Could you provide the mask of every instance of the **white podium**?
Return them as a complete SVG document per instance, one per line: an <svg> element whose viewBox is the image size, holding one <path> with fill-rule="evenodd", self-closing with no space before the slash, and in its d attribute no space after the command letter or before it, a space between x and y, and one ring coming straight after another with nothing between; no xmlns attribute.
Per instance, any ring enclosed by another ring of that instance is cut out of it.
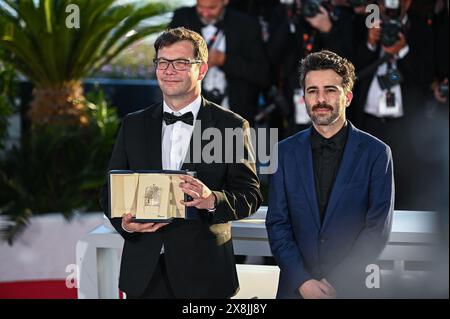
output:
<svg viewBox="0 0 450 319"><path fill-rule="evenodd" d="M118 284L119 264L123 242L122 238L109 223L105 217L105 224L101 225L79 240L76 246L76 258L78 269L78 299L115 299L119 298ZM391 272L397 275L409 272L403 268L406 261L428 262L433 261L436 257L435 244L437 240L436 224L438 220L437 214L433 212L411 211L395 211L393 217L393 223L389 241L379 259L383 261L393 261L394 268ZM261 207L258 212L246 219L232 222L232 234L234 250L236 255L262 256L271 256L265 225L265 219L267 207ZM262 297L269 298L275 291L279 269L275 266L249 265L238 265L237 268L242 292L235 297L240 298L252 297L252 293L244 286L248 284L248 276L254 277L258 275L267 276L270 286Z"/></svg>

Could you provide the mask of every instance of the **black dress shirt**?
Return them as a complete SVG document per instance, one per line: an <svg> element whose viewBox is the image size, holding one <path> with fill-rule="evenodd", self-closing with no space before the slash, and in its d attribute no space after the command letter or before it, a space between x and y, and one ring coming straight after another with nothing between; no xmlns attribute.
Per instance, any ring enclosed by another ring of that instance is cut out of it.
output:
<svg viewBox="0 0 450 319"><path fill-rule="evenodd" d="M346 122L339 132L330 138L323 137L313 126L312 128L311 141L313 160L316 191L321 221L322 223L323 221L329 198L341 161L348 134L348 126Z"/></svg>

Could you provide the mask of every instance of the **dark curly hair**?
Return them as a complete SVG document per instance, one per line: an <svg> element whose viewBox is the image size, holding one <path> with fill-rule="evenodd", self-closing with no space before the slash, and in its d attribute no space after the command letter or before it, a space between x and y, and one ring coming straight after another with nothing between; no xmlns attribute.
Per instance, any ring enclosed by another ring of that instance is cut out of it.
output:
<svg viewBox="0 0 450 319"><path fill-rule="evenodd" d="M299 69L300 75L300 83L304 89L305 85L305 78L307 73L311 71L322 70L326 70L330 69L336 72L343 80L343 86L346 92L352 91L356 77L355 76L355 69L352 63L346 59L340 56L333 52L325 50L322 51L309 54L305 58L301 60Z"/></svg>

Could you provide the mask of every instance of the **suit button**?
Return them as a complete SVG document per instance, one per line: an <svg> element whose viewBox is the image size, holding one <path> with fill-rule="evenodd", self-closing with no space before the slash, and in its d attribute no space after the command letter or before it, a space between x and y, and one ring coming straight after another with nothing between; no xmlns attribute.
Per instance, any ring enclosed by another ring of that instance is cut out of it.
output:
<svg viewBox="0 0 450 319"><path fill-rule="evenodd" d="M321 239L320 237L320 243L325 243L326 241L326 239L322 237Z"/></svg>

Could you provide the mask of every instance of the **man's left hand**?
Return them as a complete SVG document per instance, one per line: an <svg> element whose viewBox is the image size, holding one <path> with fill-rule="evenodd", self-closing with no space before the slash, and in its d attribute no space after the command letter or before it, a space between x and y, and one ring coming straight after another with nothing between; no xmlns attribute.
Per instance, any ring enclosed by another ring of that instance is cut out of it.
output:
<svg viewBox="0 0 450 319"><path fill-rule="evenodd" d="M193 177L186 175L180 175L179 177L182 181L179 185L182 191L194 199L188 202L181 200L180 203L188 207L195 207L199 209L213 209L215 206L215 196L209 188L199 180Z"/></svg>

